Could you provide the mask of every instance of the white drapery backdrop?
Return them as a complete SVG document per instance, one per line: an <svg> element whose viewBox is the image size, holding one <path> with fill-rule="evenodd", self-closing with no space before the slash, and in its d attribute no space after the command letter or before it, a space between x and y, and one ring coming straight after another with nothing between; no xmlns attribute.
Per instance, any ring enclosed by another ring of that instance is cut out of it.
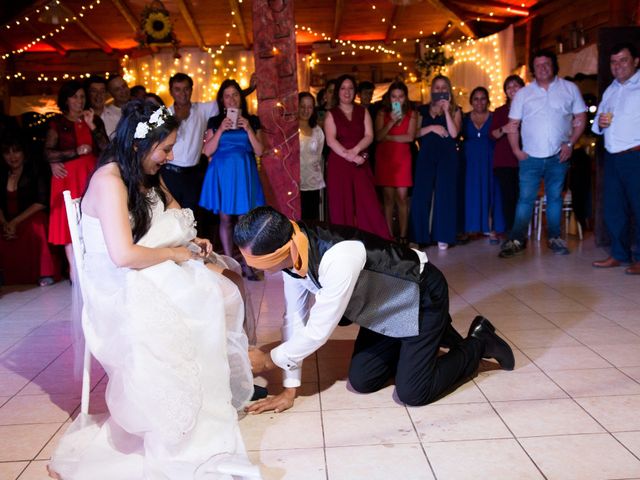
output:
<svg viewBox="0 0 640 480"><path fill-rule="evenodd" d="M169 78L177 72L183 72L191 76L194 82L192 101L209 101L215 99L220 85L226 78L234 78L243 89L249 87L250 77L254 70L253 52L240 49L227 48L213 59L210 53L194 48L180 48L181 58L175 59L172 51L163 51L153 54L132 58L128 56L123 57L121 64L124 72L123 76L130 87L139 84L145 86L148 92L156 93L168 104L174 103L169 94ZM254 111L254 95L248 99L250 109Z"/></svg>
<svg viewBox="0 0 640 480"><path fill-rule="evenodd" d="M505 98L502 86L505 78L513 72L516 65L516 60L513 37L513 25L508 28L490 36L453 45L449 44L444 47L448 56L454 56L454 63L444 69L443 73L450 78L454 87L457 103L466 111L470 110L469 95L476 86L483 86L489 90L492 109L504 104Z"/></svg>

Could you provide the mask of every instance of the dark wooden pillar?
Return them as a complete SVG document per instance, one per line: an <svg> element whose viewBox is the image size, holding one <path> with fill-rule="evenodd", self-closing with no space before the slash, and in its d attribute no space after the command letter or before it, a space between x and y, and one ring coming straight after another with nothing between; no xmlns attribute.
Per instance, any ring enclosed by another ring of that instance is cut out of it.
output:
<svg viewBox="0 0 640 480"><path fill-rule="evenodd" d="M262 126L265 144L265 151L261 160L261 177L268 203L281 212L291 218L300 218L300 197L299 193L300 169L297 113L297 87L295 26L292 0L253 0L252 6L254 41L254 53L257 78L258 113Z"/></svg>

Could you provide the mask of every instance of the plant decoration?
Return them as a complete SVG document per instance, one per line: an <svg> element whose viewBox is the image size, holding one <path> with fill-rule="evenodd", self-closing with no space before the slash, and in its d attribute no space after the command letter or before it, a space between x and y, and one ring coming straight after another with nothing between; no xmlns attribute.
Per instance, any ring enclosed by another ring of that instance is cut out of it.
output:
<svg viewBox="0 0 640 480"><path fill-rule="evenodd" d="M154 0L145 6L142 12L141 26L141 30L137 37L138 41L142 47L149 47L153 50L160 46L171 45L174 49L174 58L180 58L181 56L178 52L178 48L180 44L173 30L173 26L169 12L160 0Z"/></svg>
<svg viewBox="0 0 640 480"><path fill-rule="evenodd" d="M423 80L428 80L433 75L440 73L443 67L450 65L454 62L454 57L447 57L444 48L439 46L437 47L427 47L423 55L415 60L416 66L420 73Z"/></svg>

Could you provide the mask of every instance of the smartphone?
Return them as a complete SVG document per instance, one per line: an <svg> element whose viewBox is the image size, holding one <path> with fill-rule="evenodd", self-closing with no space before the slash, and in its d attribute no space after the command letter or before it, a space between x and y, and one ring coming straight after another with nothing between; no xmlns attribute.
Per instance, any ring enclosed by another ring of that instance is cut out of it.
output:
<svg viewBox="0 0 640 480"><path fill-rule="evenodd" d="M402 114L402 110L401 103L396 101L395 101L391 103L392 109L392 113L396 115L400 115Z"/></svg>
<svg viewBox="0 0 640 480"><path fill-rule="evenodd" d="M239 112L237 108L227 108L226 111L226 117L230 119L231 119L233 125L232 126L233 129L238 129L237 125L238 117Z"/></svg>
<svg viewBox="0 0 640 480"><path fill-rule="evenodd" d="M434 103L440 100L450 100L450 97L448 92L435 92L431 94L431 99Z"/></svg>

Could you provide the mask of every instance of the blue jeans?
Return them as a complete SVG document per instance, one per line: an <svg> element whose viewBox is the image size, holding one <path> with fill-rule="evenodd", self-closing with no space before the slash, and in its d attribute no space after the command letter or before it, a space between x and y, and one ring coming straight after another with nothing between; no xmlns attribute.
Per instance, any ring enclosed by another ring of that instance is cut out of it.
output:
<svg viewBox="0 0 640 480"><path fill-rule="evenodd" d="M622 262L631 262L635 253L635 260L640 262L640 151L615 154L605 153L603 184L603 204L604 222L611 240L611 256L615 259ZM636 224L635 231L635 238L631 237L630 219L634 215ZM632 252L634 248L639 250Z"/></svg>
<svg viewBox="0 0 640 480"><path fill-rule="evenodd" d="M553 156L542 158L530 156L525 160L519 162L519 186L520 192L513 227L510 238L514 240L525 241L535 202L539 188L540 180L544 179L545 192L547 200L546 211L548 234L548 238L560 237L561 230L562 192L566 175L569 165L568 161L560 163L558 154Z"/></svg>

